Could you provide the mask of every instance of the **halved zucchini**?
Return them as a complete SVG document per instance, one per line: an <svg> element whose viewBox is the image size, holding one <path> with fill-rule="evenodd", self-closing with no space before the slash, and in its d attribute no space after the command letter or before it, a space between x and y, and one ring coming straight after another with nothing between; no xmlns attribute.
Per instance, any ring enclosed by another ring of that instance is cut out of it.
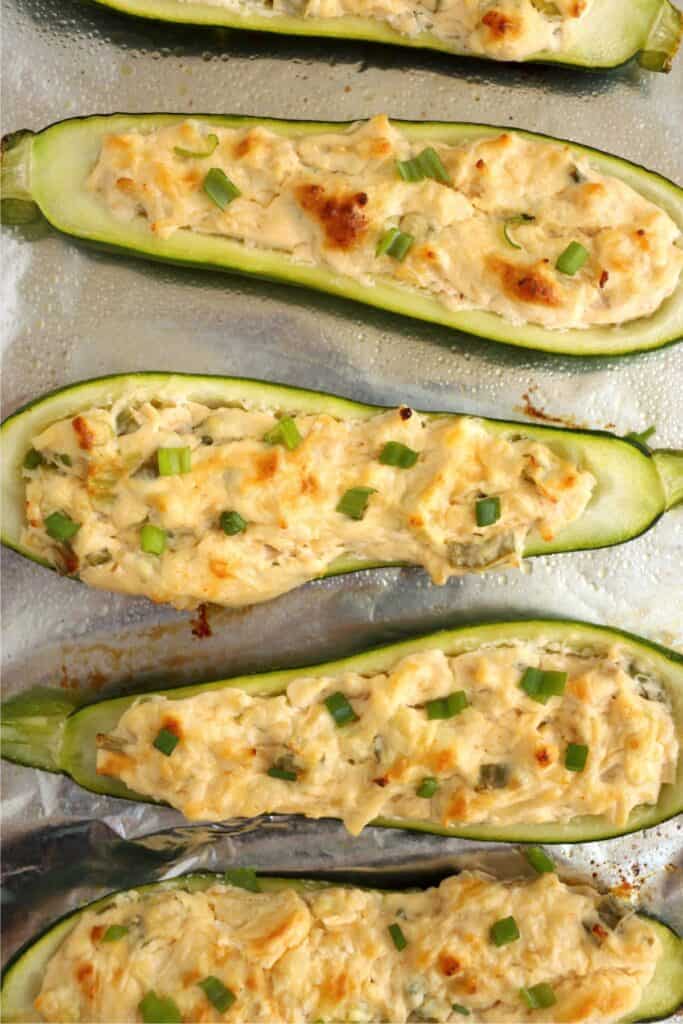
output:
<svg viewBox="0 0 683 1024"><path fill-rule="evenodd" d="M76 709L64 696L43 690L19 695L5 702L2 708L2 756L10 761L67 775L92 792L150 802L148 798L137 795L118 780L96 774L96 735L112 731L126 709L138 698L134 696L105 700ZM463 627L376 649L346 659L305 668L305 676L335 675L348 672L373 675L384 671L409 654L437 647L451 657L487 644L516 640L563 644L572 649L601 651L616 641L661 680L669 697L679 740L683 746L683 655L620 631L574 621L536 619L516 622L501 622ZM653 826L683 811L683 756L679 758L676 782L662 787L657 805L636 808L624 827L618 827L598 816L586 816L562 824L441 826L420 820L385 818L374 821L378 825L483 840L556 843L595 841ZM283 692L292 680L303 674L298 668L200 684L163 692L170 699L180 699L211 690L235 686L253 695L273 696Z"/></svg>
<svg viewBox="0 0 683 1024"><path fill-rule="evenodd" d="M38 133L18 132L9 137L2 155L0 193L10 219L27 218L26 205L32 201L55 228L84 241L135 256L213 270L226 270L312 288L509 345L571 355L618 355L659 348L683 337L683 274L675 291L653 314L621 325L595 326L587 329L551 330L532 324L514 325L495 313L468 310L452 311L435 299L390 278L377 277L370 285L319 266L299 262L283 252L246 245L228 238L181 228L165 240L153 234L141 218L127 223L116 219L96 196L86 190L85 182L98 157L103 137L109 133L152 130L184 120L187 114L140 115L114 114L61 121ZM622 180L667 212L683 231L683 189L661 176L620 158L573 143L565 143L579 155L587 156L599 171ZM518 130L471 124L396 122L410 140L456 144ZM259 119L239 116L191 115L206 123L232 129L258 123L285 137L343 130L349 124ZM524 138L548 141L548 137L519 131Z"/></svg>
<svg viewBox="0 0 683 1024"><path fill-rule="evenodd" d="M526 61L561 64L596 69L611 68L623 63L638 53L640 65L649 70L668 72L681 40L681 13L667 0L594 0L590 14L583 18L571 47L557 52L543 51L531 55ZM248 3L232 10L215 3L188 3L183 0L96 0L102 5L134 16L168 22L247 29L287 35L357 39L468 56L457 44L426 31L411 37L399 32L378 18L352 16L333 18L305 17L275 13L260 5L250 11Z"/></svg>
<svg viewBox="0 0 683 1024"><path fill-rule="evenodd" d="M47 964L75 924L78 917L87 911L98 909L111 901L112 893L63 917L17 952L4 970L0 995L3 1021L12 1024L41 1020L33 1005L39 991ZM653 977L644 991L641 1002L634 1014L628 1018L628 1023L661 1019L674 1013L683 1000L683 941L670 927L649 917L649 922L656 931L662 945L662 952ZM194 874L136 888L141 892L165 889L203 890L224 879L222 875ZM313 880L273 878L258 876L259 889L264 892L275 892L284 888L300 889L322 887L330 883Z"/></svg>
<svg viewBox="0 0 683 1024"><path fill-rule="evenodd" d="M2 542L33 561L55 568L22 544L21 536L24 520L24 487L21 464L34 436L51 424L93 406L107 406L125 396L141 400L191 400L212 406L248 404L251 408L267 408L286 414L325 413L340 419L368 419L383 409L323 393L243 378L148 372L96 378L55 390L22 407L4 421L0 427L4 455L0 474L3 513ZM683 500L683 451L672 450L652 451L638 442L599 431L575 430L482 418L488 430L502 434L523 434L545 444L593 474L597 481L592 498L584 514L550 541L530 537L523 554L531 556L611 546L633 539L653 526L663 513ZM324 575L328 576L377 567L386 563L362 561L348 557L333 561ZM434 416L454 415L446 413L430 413Z"/></svg>

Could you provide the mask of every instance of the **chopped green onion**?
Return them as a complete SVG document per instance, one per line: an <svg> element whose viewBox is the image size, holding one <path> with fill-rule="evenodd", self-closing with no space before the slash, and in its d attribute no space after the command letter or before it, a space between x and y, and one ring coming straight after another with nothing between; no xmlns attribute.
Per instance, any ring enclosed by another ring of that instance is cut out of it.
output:
<svg viewBox="0 0 683 1024"><path fill-rule="evenodd" d="M571 743L567 745L565 756L565 766L567 770L577 772L583 771L585 767L589 750L589 746Z"/></svg>
<svg viewBox="0 0 683 1024"><path fill-rule="evenodd" d="M531 846L524 849L524 853L528 862L535 871L540 874L554 872L555 870L555 865L553 861L541 847L537 846Z"/></svg>
<svg viewBox="0 0 683 1024"><path fill-rule="evenodd" d="M242 867L227 870L224 874L223 879L225 884L237 887L253 892L261 892L261 887L256 873L254 868Z"/></svg>
<svg viewBox="0 0 683 1024"><path fill-rule="evenodd" d="M52 512L44 521L46 531L51 538L61 542L65 542L73 538L80 528L80 524L76 523L68 516L59 512Z"/></svg>
<svg viewBox="0 0 683 1024"><path fill-rule="evenodd" d="M72 460L70 456L66 453L59 453L56 457L62 464L68 467L72 467Z"/></svg>
<svg viewBox="0 0 683 1024"><path fill-rule="evenodd" d="M468 700L465 691L456 691L444 698L440 698L430 701L425 704L428 719L449 719L456 716L468 707Z"/></svg>
<svg viewBox="0 0 683 1024"><path fill-rule="evenodd" d="M161 476L166 476L184 474L189 472L191 468L191 452L189 447L163 447L158 449L157 454L158 471Z"/></svg>
<svg viewBox="0 0 683 1024"><path fill-rule="evenodd" d="M344 694L340 692L336 692L326 698L324 703L338 728L359 720L352 706Z"/></svg>
<svg viewBox="0 0 683 1024"><path fill-rule="evenodd" d="M455 1002L452 1006L452 1010L457 1013L464 1016L468 1016L472 1013L470 1010L461 1004Z"/></svg>
<svg viewBox="0 0 683 1024"><path fill-rule="evenodd" d="M206 158L212 155L218 145L218 137L214 134L207 135L207 149L203 151L194 151L178 146L174 146L174 152L179 156L187 158L194 158L199 159Z"/></svg>
<svg viewBox="0 0 683 1024"><path fill-rule="evenodd" d="M220 517L220 525L224 533L228 535L235 535L245 531L247 527L247 523L239 513L235 511L224 511Z"/></svg>
<svg viewBox="0 0 683 1024"><path fill-rule="evenodd" d="M154 747L166 756L170 756L179 742L179 737L166 728L161 728L153 742Z"/></svg>
<svg viewBox="0 0 683 1024"><path fill-rule="evenodd" d="M507 765L503 763L489 763L480 765L479 785L486 789L497 789L504 788L507 784L509 777L509 769Z"/></svg>
<svg viewBox="0 0 683 1024"><path fill-rule="evenodd" d="M503 232L506 242L512 247L519 250L523 247L513 240L509 233L509 228L513 226L535 221L535 216L523 213L507 219L503 225Z"/></svg>
<svg viewBox="0 0 683 1024"><path fill-rule="evenodd" d="M370 496L377 491L375 488L367 487L355 487L346 491L336 506L336 511L349 517L355 520L361 520L366 511Z"/></svg>
<svg viewBox="0 0 683 1024"><path fill-rule="evenodd" d="M558 258L556 264L556 269L565 274L571 276L577 273L584 265L589 258L589 254L585 247L579 243L573 241L569 245L561 254Z"/></svg>
<svg viewBox="0 0 683 1024"><path fill-rule="evenodd" d="M403 932L399 924L394 923L387 927L395 947L399 952L405 949L407 945L407 941Z"/></svg>
<svg viewBox="0 0 683 1024"><path fill-rule="evenodd" d="M240 191L237 187L225 174L220 168L213 167L208 172L204 179L203 186L204 191L215 204L223 211L233 200L241 195Z"/></svg>
<svg viewBox="0 0 683 1024"><path fill-rule="evenodd" d="M301 444L303 439L293 418L289 417L285 417L279 421L273 428L264 435L263 439L264 443L271 445L275 445L279 444L284 445L289 451L294 450Z"/></svg>
<svg viewBox="0 0 683 1024"><path fill-rule="evenodd" d="M561 696L565 690L567 679L567 672L547 671L536 668L530 667L525 670L520 682L521 687L531 699L544 704L553 696Z"/></svg>
<svg viewBox="0 0 683 1024"><path fill-rule="evenodd" d="M116 924L109 926L102 937L102 942L114 942L119 940L127 934L129 930L127 926Z"/></svg>
<svg viewBox="0 0 683 1024"><path fill-rule="evenodd" d="M388 441L384 446L379 457L379 462L385 465L392 466L404 469L410 468L415 465L418 459L418 452L399 442L393 441Z"/></svg>
<svg viewBox="0 0 683 1024"><path fill-rule="evenodd" d="M298 775L297 771L290 767L290 762L283 758L279 758L267 771L268 776L285 781L293 782L297 781Z"/></svg>
<svg viewBox="0 0 683 1024"><path fill-rule="evenodd" d="M434 795L438 789L438 780L433 777L425 777L417 788L416 793L417 796L422 798L429 799L434 796Z"/></svg>
<svg viewBox="0 0 683 1024"><path fill-rule="evenodd" d="M149 991L138 1005L144 1024L182 1024L182 1018L179 1010L174 1000L169 997L160 997L153 991Z"/></svg>
<svg viewBox="0 0 683 1024"><path fill-rule="evenodd" d="M524 987L520 989L520 995L529 1009L538 1009L547 1008L555 1004L557 1000L554 992L550 984L543 982L535 985L529 988Z"/></svg>
<svg viewBox="0 0 683 1024"><path fill-rule="evenodd" d="M27 469L32 470L44 464L45 460L41 453L34 448L30 448L25 455L23 462L23 467Z"/></svg>
<svg viewBox="0 0 683 1024"><path fill-rule="evenodd" d="M165 530L151 524L145 524L140 531L140 545L143 552L156 555L161 555L165 549L166 545L167 535Z"/></svg>
<svg viewBox="0 0 683 1024"><path fill-rule="evenodd" d="M222 981L214 976L208 976L204 979L196 984L203 990L208 1000L219 1013L225 1013L235 1001L236 997L234 993L224 985Z"/></svg>
<svg viewBox="0 0 683 1024"><path fill-rule="evenodd" d="M489 932L492 942L499 947L517 940L521 937L514 917L510 916L496 921L491 927Z"/></svg>
<svg viewBox="0 0 683 1024"><path fill-rule="evenodd" d="M403 161L397 161L397 169L400 176L403 180L412 183L420 181L426 178L430 178L442 184L452 185L452 180L434 147L428 147L414 158Z"/></svg>
<svg viewBox="0 0 683 1024"><path fill-rule="evenodd" d="M376 256L387 254L402 263L414 242L414 236L408 233L405 233L394 227L388 230L380 239L376 248Z"/></svg>
<svg viewBox="0 0 683 1024"><path fill-rule="evenodd" d="M475 513L477 526L484 527L492 525L500 519L501 511L501 503L499 497L487 497L476 502Z"/></svg>

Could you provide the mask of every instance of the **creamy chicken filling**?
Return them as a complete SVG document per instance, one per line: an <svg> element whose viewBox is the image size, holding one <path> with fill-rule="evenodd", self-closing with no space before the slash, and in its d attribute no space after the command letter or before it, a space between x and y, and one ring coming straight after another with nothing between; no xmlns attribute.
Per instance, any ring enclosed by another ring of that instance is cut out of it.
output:
<svg viewBox="0 0 683 1024"><path fill-rule="evenodd" d="M365 419L338 420L324 413L279 417L272 411L231 407L212 408L191 401L168 404L126 401L109 408L93 408L53 424L36 437L26 459L26 547L91 584L189 607L208 601L233 606L269 599L322 574L339 558L366 563L400 562L425 566L435 582L444 583L453 575L497 565L518 565L528 535L552 538L583 513L595 484L593 476L550 448L511 430L495 434L482 421L465 417L427 417L405 407Z"/></svg>
<svg viewBox="0 0 683 1024"><path fill-rule="evenodd" d="M493 313L514 324L535 323L554 330L619 324L654 313L677 286L683 265L682 233L669 215L622 181L599 172L589 159L560 144L506 133L453 145L432 142L425 136L417 143L384 116L348 129L287 137L265 127L226 128L192 119L146 132L107 135L86 186L117 220L135 223L164 240L182 228L281 253L296 264L312 266L372 287L401 287L454 311L477 310Z"/></svg>
<svg viewBox="0 0 683 1024"><path fill-rule="evenodd" d="M441 825L564 822L581 815L601 815L616 826L624 825L635 806L656 803L663 783L674 781L679 747L671 712L660 688L655 694L644 687L626 653L617 646L602 652L580 654L518 642L449 657L437 648L403 658L386 674L297 677L280 696L256 696L236 688L221 688L188 698L143 697L124 713L110 734L98 736L97 771L124 781L133 791L174 805L189 818L214 820L276 812L340 817L354 834L376 817L411 819ZM537 692L530 683L539 669L547 683Z"/></svg>
<svg viewBox="0 0 683 1024"><path fill-rule="evenodd" d="M662 945L648 921L621 910L589 887L566 886L551 872L534 880L505 883L478 872L463 872L424 892L384 893L342 887L285 889L274 892L251 892L218 883L205 891L128 892L114 897L104 908L83 913L48 963L36 1005L43 1020L56 1022L211 1021L257 1022L378 1021L459 1021L465 1016L475 1022L568 1021L606 1024L625 1018L636 1009L656 967Z"/></svg>
<svg viewBox="0 0 683 1024"><path fill-rule="evenodd" d="M350 16L383 23L402 35L413 38L426 34L458 52L505 60L523 60L536 55L567 51L575 41L590 13L593 0L185 0L189 3L207 3L228 8L245 15L302 17L327 20Z"/></svg>

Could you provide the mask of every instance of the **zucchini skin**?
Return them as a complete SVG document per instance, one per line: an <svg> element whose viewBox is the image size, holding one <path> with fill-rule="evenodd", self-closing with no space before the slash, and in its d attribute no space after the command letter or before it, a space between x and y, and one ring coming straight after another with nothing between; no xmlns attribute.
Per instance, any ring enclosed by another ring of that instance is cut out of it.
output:
<svg viewBox="0 0 683 1024"><path fill-rule="evenodd" d="M95 378L53 390L21 407L0 424L5 456L0 471L3 516L2 543L41 565L54 569L20 544L24 499L21 465L32 436L51 422L100 402L106 404L125 395L172 396L210 402L248 401L284 411L327 412L340 418L367 418L385 409L321 392L251 379L148 371ZM551 543L535 540L526 547L525 556L607 547L630 540L649 530L666 511L683 499L683 451L653 452L639 442L600 431L576 430L486 418L481 418L491 430L519 429L545 443L565 446L573 457L584 460L600 482L603 473L609 497L600 511L598 498L592 512L590 503L584 515ZM323 576L331 576L383 565L349 560L333 562ZM459 415L455 413L429 412L430 416Z"/></svg>
<svg viewBox="0 0 683 1024"><path fill-rule="evenodd" d="M198 684L160 692L170 699L179 699L203 692L235 686L263 697L282 693L290 681L300 675L335 675L345 671L376 673L413 652L437 647L449 654L475 649L485 643L515 639L537 640L596 647L620 641L638 659L646 660L662 678L670 698L679 739L683 742L683 655L624 631L574 620L552 619L485 622L425 635L409 641L378 647L339 661ZM117 780L96 775L96 734L110 730L138 695L99 701L77 708L61 697L61 710L56 713L50 701L51 691L42 691L33 696L30 691L3 703L3 758L18 763L68 775L81 786L96 793L144 802L154 802L151 798L137 795ZM377 819L375 825L485 841L538 842L550 844L597 841L655 826L683 811L683 759L680 755L676 783L662 787L659 804L635 811L624 827L616 827L595 816L562 824L441 826L427 822L404 819ZM44 717L52 712L51 732L45 729Z"/></svg>
<svg viewBox="0 0 683 1024"><path fill-rule="evenodd" d="M683 275L674 293L652 315L623 325L552 331L534 324L514 325L496 314L475 310L450 311L436 299L379 277L371 287L319 265L302 264L275 250L249 248L229 239L183 230L162 241L140 225L121 224L83 190L83 183L97 153L97 144L106 131L151 129L193 116L209 124L234 128L260 124L284 136L347 129L352 122L318 122L195 113L191 115L117 114L75 118L57 122L37 133L13 132L2 156L0 190L3 218L10 223L28 219L30 203L56 229L94 247L125 256L270 280L318 291L506 345L578 357L607 357L657 349L683 339ZM619 177L669 213L683 231L683 190L665 177L631 162L596 149L546 135L503 126L393 120L414 141L430 140L454 143L510 131L530 140L560 143L592 160L602 172ZM62 179L76 184L65 188ZM54 169L64 165L66 172Z"/></svg>
<svg viewBox="0 0 683 1024"><path fill-rule="evenodd" d="M48 926L37 936L30 940L14 953L3 970L0 991L0 1003L3 1021L10 1023L35 1019L35 1012L29 1017L43 968L54 951L70 929L70 923L83 913L107 903L118 893L112 892L101 898L67 913ZM629 1019L628 1024L664 1019L674 1013L683 1003L683 940L665 923L647 914L640 914L653 924L665 949L653 979L645 992L641 1007ZM190 891L202 890L224 879L222 875L202 872L178 877L162 882L143 885L119 892L132 891L146 892L162 889L184 888ZM281 878L258 875L261 892L277 891L283 888L321 888L331 884L342 885L346 883L324 881L314 878Z"/></svg>
<svg viewBox="0 0 683 1024"><path fill-rule="evenodd" d="M188 6L175 0L93 0L99 5L140 19L217 28L243 29L277 35L366 41L440 53L451 56L496 60L485 55L464 52L455 45L427 32L412 37L400 33L381 20L351 16L336 19L241 13L210 4ZM605 54L604 39L599 27L591 33L587 25L588 39L584 45L563 51L536 53L517 63L555 64L589 70L609 70L624 64L638 55L640 66L650 71L669 72L679 46L683 29L681 14L669 0L642 0L637 6L645 23L619 45L615 43L612 54ZM609 25L615 36L628 28L629 18L636 18L625 3L616 14L616 25ZM608 9L610 0L601 6Z"/></svg>

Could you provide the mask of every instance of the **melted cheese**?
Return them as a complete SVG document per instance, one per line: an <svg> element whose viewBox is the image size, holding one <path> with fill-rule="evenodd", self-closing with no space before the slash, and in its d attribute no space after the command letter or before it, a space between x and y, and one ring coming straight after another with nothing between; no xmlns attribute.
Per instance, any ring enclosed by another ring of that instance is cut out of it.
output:
<svg viewBox="0 0 683 1024"><path fill-rule="evenodd" d="M564 52L570 49L585 21L589 20L592 0L247 0L241 3L236 0L184 0L189 3L203 2L237 11L246 15L279 16L326 20L352 16L385 24L400 34L412 38L427 34L461 53L474 54L500 60L520 61L541 54Z"/></svg>
<svg viewBox="0 0 683 1024"><path fill-rule="evenodd" d="M433 144L452 181L451 187L431 179L406 183L397 172L396 161L415 157L431 141L412 142L383 116L345 131L283 137L264 127L228 129L191 120L149 132L106 136L87 186L118 220L140 223L162 239L181 229L236 239L246 245L281 251L298 263L318 266L370 286L385 281L436 300L450 310L486 310L514 324L532 322L554 330L620 324L654 313L677 286L683 265L680 230L668 214L617 178L605 176L567 147L508 134L457 145ZM209 168L220 168L242 193L221 210L203 189ZM378 243L388 229L397 227L415 240L403 262L378 251ZM583 245L589 256L584 266L572 276L555 268L558 258L573 241ZM209 133L219 140L211 156L198 159L179 156L174 147L205 152ZM532 219L510 225L523 214Z"/></svg>
<svg viewBox="0 0 683 1024"><path fill-rule="evenodd" d="M660 954L659 938L646 920L630 914L608 927L601 916L601 896L589 887L567 887L553 873L529 882L501 883L481 873L464 872L425 892L385 893L338 887L253 893L219 884L193 894L179 889L143 894L131 892L115 896L105 909L83 912L48 964L36 1005L44 1021L129 1023L142 1020L137 1006L149 991L174 1001L184 1021L283 1022L354 1021L461 1021L453 1003L470 1010L470 1022L616 1022L636 1010ZM209 975L219 979L237 998L226 1014L217 1013L198 984ZM549 1010L528 1010L519 989L544 983L551 984L557 1001ZM493 923L513 915L521 938L502 947L494 946L489 933ZM387 928L398 922L408 944L402 952L395 949ZM114 923L129 929L119 941L102 941L106 929Z"/></svg>
<svg viewBox="0 0 683 1024"><path fill-rule="evenodd" d="M660 700L647 699L626 654L618 648L582 657L565 650L552 652L529 643L516 643L448 657L438 648L403 658L385 675L296 678L281 696L254 697L236 688L221 688L180 700L145 696L126 711L110 734L99 737L97 772L123 780L132 790L172 804L189 818L214 820L276 812L300 812L312 817L338 816L354 834L376 817L403 818L441 825L564 822L581 815L598 814L619 827L636 805L656 803L662 783L674 781L679 747L670 708ZM519 682L529 666L568 673L565 692L542 704L529 697ZM457 692L466 694L467 708L448 720L428 718L427 703ZM338 728L324 701L339 691L348 698L358 720ZM590 753L583 772L568 771L564 763L568 743L587 745ZM169 757L152 746L161 728L172 732L179 740ZM435 778L439 788L429 800L416 793L423 779ZM266 773L274 765L286 765L296 779L273 778Z"/></svg>
<svg viewBox="0 0 683 1024"><path fill-rule="evenodd" d="M380 414L368 420L337 420L325 414L294 417L303 442L294 450L262 440L278 422L273 411L219 408L190 403L161 406L150 403L84 411L80 416L53 424L32 441L44 464L26 472L26 526L22 540L32 550L93 585L190 607L206 601L236 606L269 599L321 574L340 556L372 562L406 562L425 566L437 583L461 572L519 563L525 540L531 534L550 539L582 514L591 496L594 478L547 447L517 434L492 434L483 422L468 417L429 418L406 409ZM155 469L159 447L185 447L191 449L191 472L160 477ZM388 441L404 443L420 456L409 470L381 464L378 457ZM342 495L354 487L372 488L363 519L354 520L336 510ZM68 515L80 528L67 546L49 538L45 523L55 511ZM148 522L167 531L166 551L160 556L141 551L141 527ZM477 527L476 503L484 494L500 497L501 518L488 527ZM223 511L237 511L248 524L244 532L229 536L219 526Z"/></svg>

